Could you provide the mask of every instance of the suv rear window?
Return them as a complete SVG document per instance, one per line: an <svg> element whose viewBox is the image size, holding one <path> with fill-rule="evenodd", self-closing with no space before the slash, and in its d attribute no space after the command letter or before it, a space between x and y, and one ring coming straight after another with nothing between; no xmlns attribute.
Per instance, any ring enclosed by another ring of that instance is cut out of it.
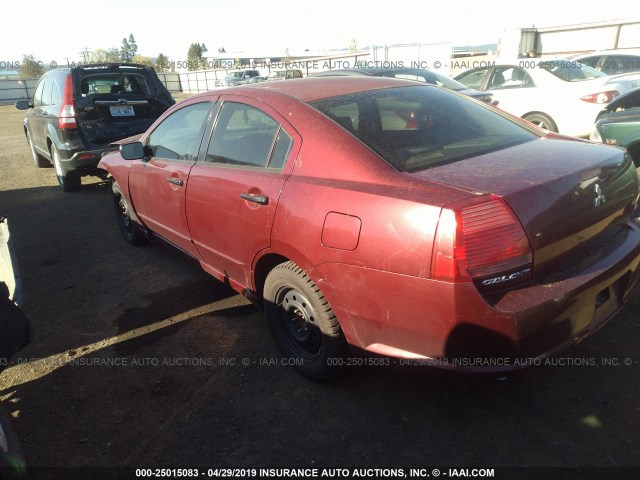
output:
<svg viewBox="0 0 640 480"><path fill-rule="evenodd" d="M141 75L130 73L122 73L115 72L111 73L103 73L87 75L82 76L80 83L81 96L85 96L97 94L115 94L130 93L148 95L149 89L145 78Z"/></svg>
<svg viewBox="0 0 640 480"><path fill-rule="evenodd" d="M400 171L413 172L514 146L538 138L533 132L489 109L455 94L430 86L414 86L376 90L319 100L311 103L316 108L342 126L375 151Z"/></svg>

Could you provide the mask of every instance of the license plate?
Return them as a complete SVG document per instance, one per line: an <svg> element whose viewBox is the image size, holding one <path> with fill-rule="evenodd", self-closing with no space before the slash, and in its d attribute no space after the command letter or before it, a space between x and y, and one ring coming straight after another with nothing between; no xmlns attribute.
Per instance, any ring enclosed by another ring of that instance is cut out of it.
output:
<svg viewBox="0 0 640 480"><path fill-rule="evenodd" d="M133 106L110 106L110 111L112 116L135 116Z"/></svg>

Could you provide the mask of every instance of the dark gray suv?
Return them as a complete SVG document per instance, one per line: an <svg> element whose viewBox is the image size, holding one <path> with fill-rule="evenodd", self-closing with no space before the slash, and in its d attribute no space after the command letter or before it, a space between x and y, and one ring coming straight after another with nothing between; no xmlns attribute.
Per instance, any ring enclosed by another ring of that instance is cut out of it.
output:
<svg viewBox="0 0 640 480"><path fill-rule="evenodd" d="M111 143L144 132L175 101L152 68L144 65L119 63L87 65L73 68L61 68L48 71L40 79L32 100L21 100L15 103L18 109L28 111L24 120L24 130L36 166L42 168L54 165L58 181L64 191L77 190L81 184L81 177L85 175L100 175L97 164L103 153L116 149Z"/></svg>

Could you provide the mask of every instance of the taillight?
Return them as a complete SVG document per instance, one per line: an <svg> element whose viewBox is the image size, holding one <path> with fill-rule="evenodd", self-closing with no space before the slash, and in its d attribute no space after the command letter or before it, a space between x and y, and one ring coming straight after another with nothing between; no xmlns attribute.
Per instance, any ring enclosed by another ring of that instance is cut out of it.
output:
<svg viewBox="0 0 640 480"><path fill-rule="evenodd" d="M76 129L77 127L75 115L75 111L73 101L72 76L69 73L65 80L63 95L63 101L58 115L59 121L59 129Z"/></svg>
<svg viewBox="0 0 640 480"><path fill-rule="evenodd" d="M586 102L600 104L605 104L610 102L621 93L615 89L610 91L606 91L598 93L591 94L580 97L581 100Z"/></svg>
<svg viewBox="0 0 640 480"><path fill-rule="evenodd" d="M433 279L452 282L464 282L473 281L480 286L490 288L512 286L530 278L532 265L532 249L526 233L514 213L502 198L490 195L454 204L442 210L437 228L430 274Z"/></svg>

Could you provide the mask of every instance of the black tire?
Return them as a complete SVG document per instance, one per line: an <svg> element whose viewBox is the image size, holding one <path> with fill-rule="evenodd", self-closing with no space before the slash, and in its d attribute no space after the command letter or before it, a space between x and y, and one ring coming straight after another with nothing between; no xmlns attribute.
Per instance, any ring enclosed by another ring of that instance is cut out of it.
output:
<svg viewBox="0 0 640 480"><path fill-rule="evenodd" d="M113 202L115 210L117 223L126 241L133 245L142 245L148 242L148 239L138 223L132 218L129 205L118 183L113 180L111 187L113 198Z"/></svg>
<svg viewBox="0 0 640 480"><path fill-rule="evenodd" d="M35 149L29 132L27 128L26 135L30 150L31 150L32 157L37 168L47 168L52 166L51 162L50 162L43 156L38 153Z"/></svg>
<svg viewBox="0 0 640 480"><path fill-rule="evenodd" d="M51 156L58 182L64 192L70 192L78 190L81 186L81 178L78 172L73 171L69 172L65 172L62 168L61 162L55 145L51 145Z"/></svg>
<svg viewBox="0 0 640 480"><path fill-rule="evenodd" d="M324 380L335 376L344 357L348 351L345 339L339 324L329 304L315 284L299 266L289 261L276 266L267 276L263 292L265 312L273 335L279 348L287 358L295 360L294 365L303 375L314 380Z"/></svg>
<svg viewBox="0 0 640 480"><path fill-rule="evenodd" d="M531 113L533 114L528 114L523 117L526 120L548 131L558 133L558 128L553 119L545 114L541 113Z"/></svg>

